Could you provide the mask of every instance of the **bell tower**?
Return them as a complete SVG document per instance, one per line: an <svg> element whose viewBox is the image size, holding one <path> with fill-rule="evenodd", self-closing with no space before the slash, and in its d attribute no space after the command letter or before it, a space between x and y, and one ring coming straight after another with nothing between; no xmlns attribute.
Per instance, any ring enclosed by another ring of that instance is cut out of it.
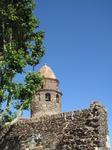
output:
<svg viewBox="0 0 112 150"><path fill-rule="evenodd" d="M59 86L59 82L56 78L55 74L53 72L50 67L45 64L37 73L40 72L42 76L46 77L45 78L45 81L41 89L38 90L34 96L35 97L34 104L31 109L31 118L40 118L40 117L49 115L61 113L61 99L62 93L60 92L58 88Z"/></svg>

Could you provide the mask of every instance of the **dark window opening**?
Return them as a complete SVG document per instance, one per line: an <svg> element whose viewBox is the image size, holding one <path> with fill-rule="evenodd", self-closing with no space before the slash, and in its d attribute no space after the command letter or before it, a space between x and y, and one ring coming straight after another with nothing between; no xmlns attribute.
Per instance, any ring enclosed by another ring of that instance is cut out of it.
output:
<svg viewBox="0 0 112 150"><path fill-rule="evenodd" d="M46 93L45 95L45 99L46 101L50 101L51 100L51 96L50 93Z"/></svg>
<svg viewBox="0 0 112 150"><path fill-rule="evenodd" d="M43 83L41 87L43 90Z"/></svg>
<svg viewBox="0 0 112 150"><path fill-rule="evenodd" d="M60 95L56 94L56 102L59 103L59 96Z"/></svg>

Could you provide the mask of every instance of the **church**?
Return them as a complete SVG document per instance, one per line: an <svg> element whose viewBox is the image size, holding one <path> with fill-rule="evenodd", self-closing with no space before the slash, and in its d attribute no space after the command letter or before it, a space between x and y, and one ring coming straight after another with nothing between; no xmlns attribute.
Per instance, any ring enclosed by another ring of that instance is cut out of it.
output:
<svg viewBox="0 0 112 150"><path fill-rule="evenodd" d="M21 118L19 122L14 125L10 127L4 128L0 128L0 150L110 150L110 142L108 129L107 112L106 108L102 104L101 102L91 102L90 107L91 108L80 110L63 113L61 113L61 100L62 92L59 91L59 81L50 67L45 64L37 73L41 72L41 75L45 77L45 81L41 89L36 90L34 97L34 104L31 108L31 118Z"/></svg>

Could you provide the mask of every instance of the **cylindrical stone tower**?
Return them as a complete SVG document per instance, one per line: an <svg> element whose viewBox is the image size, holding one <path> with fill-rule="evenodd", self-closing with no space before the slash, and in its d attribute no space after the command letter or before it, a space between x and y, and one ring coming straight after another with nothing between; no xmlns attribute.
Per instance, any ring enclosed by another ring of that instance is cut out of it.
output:
<svg viewBox="0 0 112 150"><path fill-rule="evenodd" d="M45 63L45 66L44 66L36 73L40 72L42 76L43 76L45 77L45 81L41 89L38 90L34 96L34 104L31 109L31 118L40 118L40 117L49 115L61 113L61 98L62 94L59 90L58 88L59 84L59 82L56 78L55 74L53 72L50 67L48 67Z"/></svg>

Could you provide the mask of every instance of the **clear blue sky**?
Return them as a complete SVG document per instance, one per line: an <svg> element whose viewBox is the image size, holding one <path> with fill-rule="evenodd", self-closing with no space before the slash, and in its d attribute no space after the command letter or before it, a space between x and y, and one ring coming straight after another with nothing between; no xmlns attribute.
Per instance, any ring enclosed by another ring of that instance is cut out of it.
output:
<svg viewBox="0 0 112 150"><path fill-rule="evenodd" d="M112 1L110 0L35 0L37 6L34 13L40 20L40 29L46 30L45 31L44 45L46 46L46 53L41 62L42 63L35 68L35 71L37 71L46 63L52 69L60 83L59 89L63 92L62 101L62 112L67 112L72 110L85 109L90 107L90 101L100 101L106 107L108 115L108 124L111 143L112 148ZM24 116L28 116L28 114L24 112Z"/></svg>

